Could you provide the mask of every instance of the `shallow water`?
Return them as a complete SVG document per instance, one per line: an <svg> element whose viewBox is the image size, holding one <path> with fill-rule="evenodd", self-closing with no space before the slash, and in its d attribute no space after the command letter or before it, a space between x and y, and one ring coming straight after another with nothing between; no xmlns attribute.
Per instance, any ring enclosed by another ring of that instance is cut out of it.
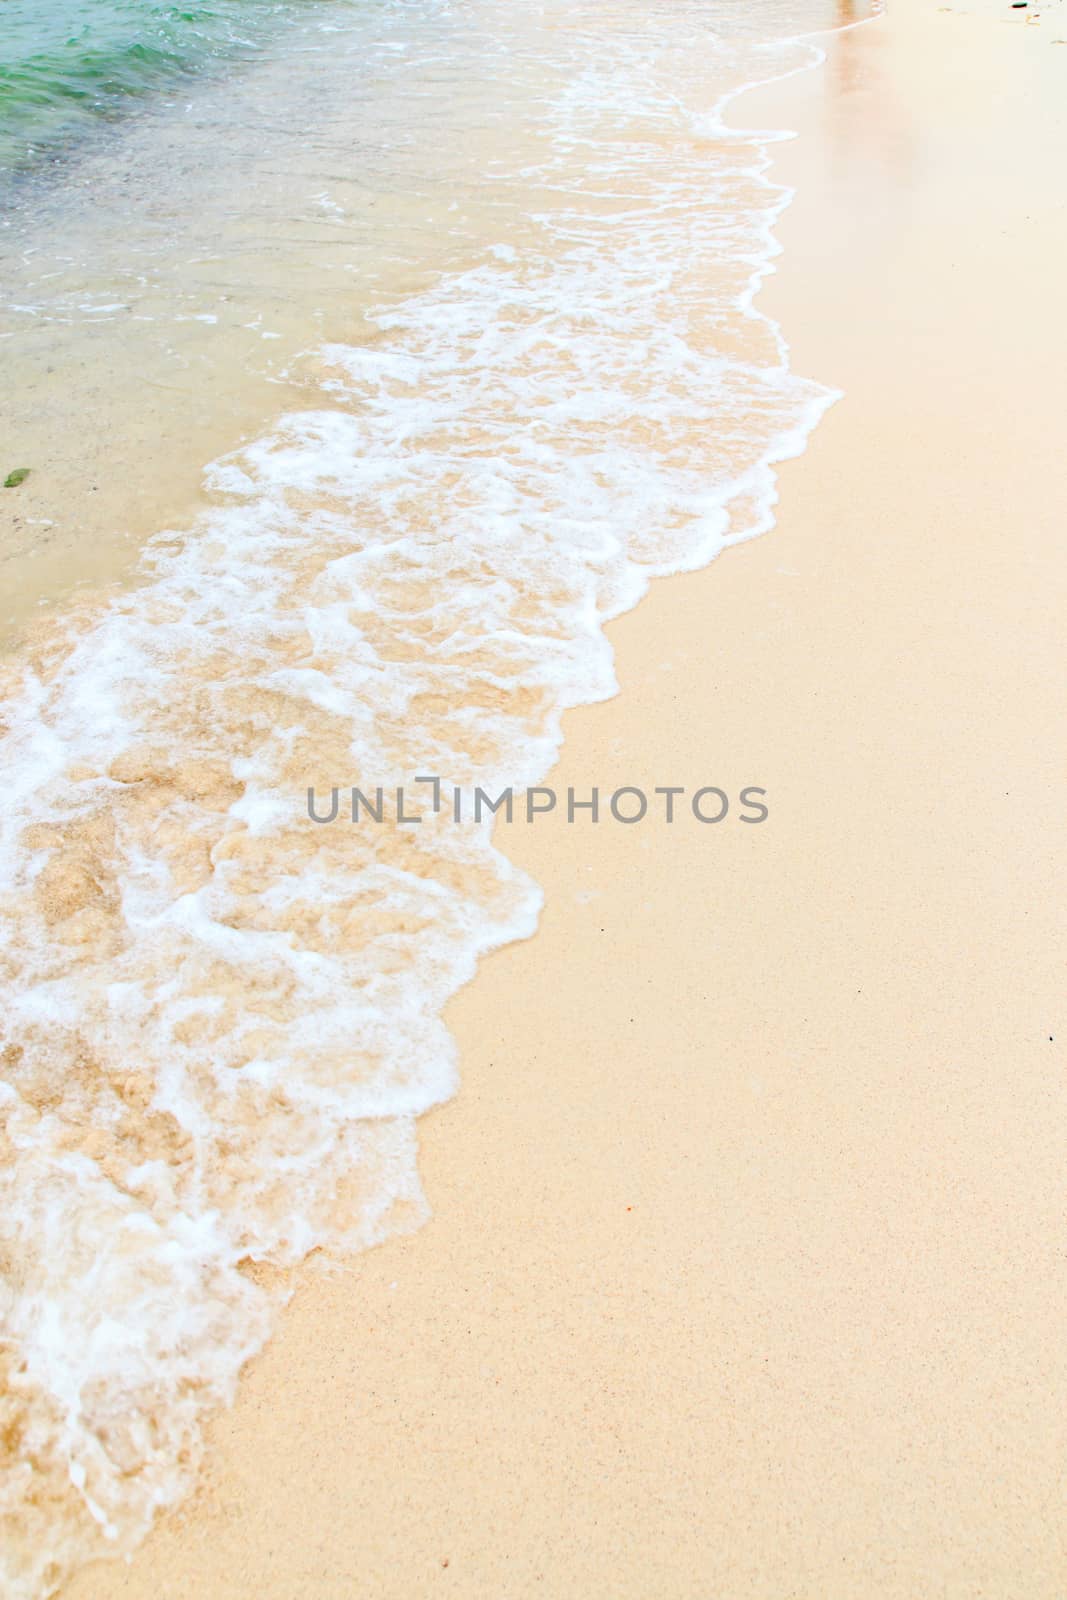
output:
<svg viewBox="0 0 1067 1600"><path fill-rule="evenodd" d="M816 8L476 0L462 7L420 2L359 8L219 81L207 76L183 104L155 103L103 144L94 140L8 214L5 352L18 375L13 445L36 470L18 496L7 564L24 595L2 689L7 804L0 818L4 1083L3 1261L6 1592L43 1595L88 1556L128 1547L193 1481L205 1415L231 1397L239 1369L268 1335L286 1270L315 1250L359 1249L425 1216L415 1163L415 1118L455 1089L454 1048L439 1013L485 950L534 931L540 896L477 824L427 809L418 826L310 822L306 789L412 785L420 773L469 789L535 784L553 764L564 708L615 692L603 622L637 602L652 576L698 566L772 522L775 462L798 451L833 394L791 373L779 330L752 306L787 194L766 177L772 136L731 133L723 110L742 85L814 63L815 47L775 36L832 20ZM26 632L27 596L52 607Z"/></svg>

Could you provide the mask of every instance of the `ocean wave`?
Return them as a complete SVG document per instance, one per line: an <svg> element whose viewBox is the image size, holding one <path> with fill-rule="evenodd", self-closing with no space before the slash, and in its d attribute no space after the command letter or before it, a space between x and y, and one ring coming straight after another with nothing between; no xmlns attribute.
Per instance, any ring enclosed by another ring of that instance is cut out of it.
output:
<svg viewBox="0 0 1067 1600"><path fill-rule="evenodd" d="M3 1268L3 1580L12 1596L49 1594L79 1560L130 1548L195 1479L205 1416L231 1399L240 1368L266 1339L290 1269L313 1252L359 1250L426 1217L416 1166L415 1118L454 1092L457 1060L440 1011L487 950L535 931L540 892L493 843L489 821L358 828L309 822L305 795L346 775L370 788L431 773L462 786L534 785L553 765L565 708L612 695L617 683L603 623L636 603L654 576L695 568L772 523L776 463L798 453L834 393L791 373L780 331L752 302L777 250L771 230L790 193L767 179L769 135L731 132L685 42L654 40L636 10L627 29L567 33L575 68L545 113L543 161L492 181L529 197L521 248L497 238L478 265L376 312L370 339L320 348L303 366L318 401L208 469L211 507L191 534L153 540L137 588L48 621L5 671L2 742L8 793L0 819ZM817 59L815 48L792 43L760 54L766 77ZM741 68L724 48L718 76L735 92Z"/></svg>
<svg viewBox="0 0 1067 1600"><path fill-rule="evenodd" d="M277 31L300 20L306 27L312 6L287 0L211 0L210 4L178 5L156 0L98 0L90 7L80 0L5 0L3 32L0 36L0 174L32 170L44 160L52 160L96 124L114 120L154 94L171 89L196 74L255 52ZM319 0L319 10L330 13L330 0Z"/></svg>

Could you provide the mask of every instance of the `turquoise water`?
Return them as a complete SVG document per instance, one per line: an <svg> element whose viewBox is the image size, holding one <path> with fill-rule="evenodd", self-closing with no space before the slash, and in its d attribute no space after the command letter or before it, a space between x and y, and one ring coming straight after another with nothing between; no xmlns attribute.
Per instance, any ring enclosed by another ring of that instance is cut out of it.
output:
<svg viewBox="0 0 1067 1600"><path fill-rule="evenodd" d="M130 111L156 93L178 87L182 81L216 65L253 56L291 22L323 9L312 0L211 0L210 4L167 4L160 0L0 0L0 173L22 172L61 155L83 134Z"/></svg>

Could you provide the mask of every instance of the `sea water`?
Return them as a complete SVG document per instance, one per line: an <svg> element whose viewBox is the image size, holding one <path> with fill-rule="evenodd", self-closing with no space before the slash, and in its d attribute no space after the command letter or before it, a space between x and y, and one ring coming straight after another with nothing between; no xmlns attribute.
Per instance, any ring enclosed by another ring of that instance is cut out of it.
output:
<svg viewBox="0 0 1067 1600"><path fill-rule="evenodd" d="M565 708L616 692L604 622L637 603L654 576L695 568L772 524L776 463L798 453L833 393L790 369L784 338L753 299L777 252L772 227L790 195L767 173L776 132L736 132L730 102L745 85L811 66L820 53L797 33L839 20L813 1L577 0L309 0L306 5L8 4L4 16L5 259L8 438L34 452L49 515L24 520L92 578L80 502L108 480L100 548L117 516L136 528L117 582L58 595L2 663L0 920L0 1314L0 1579L5 1595L43 1596L92 1556L127 1550L195 1481L204 1424L268 1336L292 1269L316 1251L342 1256L425 1219L416 1163L416 1118L455 1092L458 1062L440 1011L487 950L535 931L540 895L480 823L427 812L418 826L312 823L307 788L410 786L427 773L468 790L535 785L555 761ZM5 570L30 591L42 569L14 543Z"/></svg>

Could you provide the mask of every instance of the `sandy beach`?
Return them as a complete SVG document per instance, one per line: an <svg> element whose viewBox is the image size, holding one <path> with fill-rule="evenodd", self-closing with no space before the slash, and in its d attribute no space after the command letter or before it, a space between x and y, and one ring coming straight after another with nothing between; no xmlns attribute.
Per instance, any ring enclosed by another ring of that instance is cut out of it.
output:
<svg viewBox="0 0 1067 1600"><path fill-rule="evenodd" d="M734 122L799 129L773 170L799 192L777 230L785 250L759 304L782 322L796 369L844 390L800 459L781 468L777 528L696 574L660 581L637 609L610 626L622 693L570 714L554 787L762 786L770 811L763 826L542 821L498 829L497 840L546 892L539 933L489 958L446 1013L460 1053L460 1094L420 1123L420 1168L434 1214L427 1226L329 1273L306 1270L275 1338L244 1374L237 1405L213 1424L202 1488L152 1533L129 1565L96 1566L66 1586L65 1599L406 1600L425 1595L723 1600L1059 1600L1067 1590L1064 1538L1067 1099L1062 1068L1063 483L1061 421L1067 399L1065 120L1067 14L896 2L886 17L828 39L825 66L737 101Z"/></svg>

